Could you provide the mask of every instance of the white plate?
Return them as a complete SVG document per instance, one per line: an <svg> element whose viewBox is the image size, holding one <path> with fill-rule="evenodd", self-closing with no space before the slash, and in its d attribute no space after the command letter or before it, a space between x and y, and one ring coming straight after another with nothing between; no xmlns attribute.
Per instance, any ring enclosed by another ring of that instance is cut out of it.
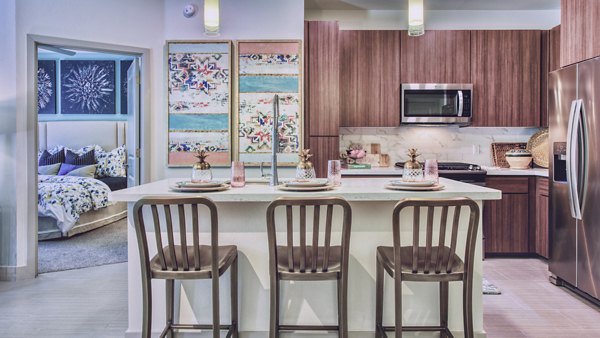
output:
<svg viewBox="0 0 600 338"><path fill-rule="evenodd" d="M229 181L216 181L198 182L184 181L180 181L175 183L175 185L180 188L212 188L221 186L221 185L229 183Z"/></svg>
<svg viewBox="0 0 600 338"><path fill-rule="evenodd" d="M429 181L409 181L397 180L393 180L389 182L391 185L396 186L417 187L429 187L433 186L437 183L436 182L431 180Z"/></svg>
<svg viewBox="0 0 600 338"><path fill-rule="evenodd" d="M307 186L290 186L283 184L276 187L280 190L285 191L310 192L319 191L321 191L331 190L332 189L336 187L334 185L316 186L311 186L313 187Z"/></svg>
<svg viewBox="0 0 600 338"><path fill-rule="evenodd" d="M321 187L325 186L329 183L327 179L310 179L302 180L296 179L290 181L284 184L288 187Z"/></svg>
<svg viewBox="0 0 600 338"><path fill-rule="evenodd" d="M386 187L385 188L392 190L414 191L436 191L444 189L445 186L440 184L436 184L432 186L400 186L389 184L384 186Z"/></svg>
<svg viewBox="0 0 600 338"><path fill-rule="evenodd" d="M230 189L230 185L228 184L221 184L217 186L205 187L182 187L175 185L170 186L170 190L177 192L211 192L222 191Z"/></svg>

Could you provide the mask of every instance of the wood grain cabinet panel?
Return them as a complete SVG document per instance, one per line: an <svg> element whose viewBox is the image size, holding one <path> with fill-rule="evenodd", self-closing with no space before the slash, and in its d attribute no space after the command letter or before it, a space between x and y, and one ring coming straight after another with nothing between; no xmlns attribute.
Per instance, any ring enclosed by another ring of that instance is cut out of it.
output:
<svg viewBox="0 0 600 338"><path fill-rule="evenodd" d="M339 69L340 65L339 54L339 30L338 23L334 21L306 21L305 26L305 108L305 115L309 136L339 136L339 114L340 110L339 89Z"/></svg>
<svg viewBox="0 0 600 338"><path fill-rule="evenodd" d="M406 31L402 31L400 35L401 57L401 83L471 83L470 66L470 31L434 30L428 31L424 35L417 37L409 37Z"/></svg>
<svg viewBox="0 0 600 338"><path fill-rule="evenodd" d="M314 166L317 177L322 178L327 178L327 164L329 160L339 159L339 137L309 137L307 144L307 148L311 149L311 153L315 155L310 159Z"/></svg>
<svg viewBox="0 0 600 338"><path fill-rule="evenodd" d="M550 72L560 69L560 26L557 26L552 29L547 31L542 31L542 43L541 66L542 71L541 76L541 91L540 95L541 101L540 103L541 111L540 123L541 127L548 127L548 80Z"/></svg>
<svg viewBox="0 0 600 338"><path fill-rule="evenodd" d="M483 220L483 231L485 239L485 245L484 249L486 254L525 254L529 253L529 214L530 210L529 187L529 178L525 177L488 177L486 180L486 185L491 188L502 190L502 199L498 201L488 201L484 202Z"/></svg>
<svg viewBox="0 0 600 338"><path fill-rule="evenodd" d="M589 59L600 55L600 25L598 25L598 18L600 18L600 1L596 0L561 0L561 17L560 44L561 42L560 63L563 67Z"/></svg>
<svg viewBox="0 0 600 338"><path fill-rule="evenodd" d="M341 30L340 35L340 104L341 126L350 127L395 127L399 125L400 117L400 31L369 31Z"/></svg>
<svg viewBox="0 0 600 338"><path fill-rule="evenodd" d="M535 209L535 231L531 233L535 236L533 252L545 258L549 258L549 178L538 177L536 178Z"/></svg>
<svg viewBox="0 0 600 338"><path fill-rule="evenodd" d="M549 33L549 71L551 72L557 70L561 68L560 63L560 54L561 56L560 41L561 35L560 24L550 30Z"/></svg>
<svg viewBox="0 0 600 338"><path fill-rule="evenodd" d="M527 30L499 30L471 31L471 77L474 87L474 109L473 126L493 126L497 127L506 126L540 126L540 107L541 31Z"/></svg>

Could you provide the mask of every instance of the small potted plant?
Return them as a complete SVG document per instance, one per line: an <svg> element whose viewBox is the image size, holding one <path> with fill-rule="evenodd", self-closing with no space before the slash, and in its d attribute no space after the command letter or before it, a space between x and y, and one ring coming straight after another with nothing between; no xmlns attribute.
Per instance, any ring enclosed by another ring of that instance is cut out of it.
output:
<svg viewBox="0 0 600 338"><path fill-rule="evenodd" d="M212 173L210 164L205 160L208 156L207 152L203 149L199 151L195 156L199 160L193 165L192 172L192 177L191 179L193 183L207 182L212 180Z"/></svg>

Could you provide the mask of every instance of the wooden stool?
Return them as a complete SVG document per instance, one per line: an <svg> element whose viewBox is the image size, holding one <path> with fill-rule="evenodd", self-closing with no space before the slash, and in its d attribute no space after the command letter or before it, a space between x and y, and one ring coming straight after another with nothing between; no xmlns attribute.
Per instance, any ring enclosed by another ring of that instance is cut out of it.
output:
<svg viewBox="0 0 600 338"><path fill-rule="evenodd" d="M143 299L143 316L142 337L147 338L151 337L152 303L151 279L164 279L166 286L166 326L159 337L173 337L174 330L186 329L201 330L213 330L213 338L219 338L221 329L228 330L227 337L238 338L238 304L237 281L237 246L218 246L218 219L216 205L209 199L200 197L192 198L171 198L151 197L139 200L134 207L134 221L138 244L141 264ZM177 324L173 323L174 311L174 282L175 280L212 279L212 313L213 321L212 325L185 324ZM219 277L231 266L231 325L220 325L219 308ZM206 214L211 226L211 245L199 245L199 209L201 205L208 209ZM143 213L144 209L150 209L158 254L150 259L149 254L145 222ZM186 218L187 210L191 210L192 239L193 245L187 245ZM180 241L178 246L174 240L174 232L172 212L178 213ZM161 223L159 215L159 207L163 210L165 223L162 228L166 229L167 245L163 247L163 240L161 232Z"/></svg>
<svg viewBox="0 0 600 338"><path fill-rule="evenodd" d="M464 333L466 338L473 338L472 295L473 262L480 211L478 206L473 200L466 198L457 198L447 200L407 199L399 202L393 212L393 247L377 247L376 284L376 338L387 337L386 331L395 331L395 338L401 338L403 331L440 331L442 337L453 337L448 328L448 283L454 281L463 281L463 311ZM440 296L440 326L402 326L402 281L427 282L439 282ZM395 292L395 327L382 326L383 309L384 271L394 278ZM456 255L458 231L461 207L470 207L470 214L466 242L464 250L464 262ZM412 246L401 246L400 214L404 208L413 208ZM419 246L419 237L421 228L420 213L420 207L427 208L425 247ZM438 243L433 245L433 230L434 212L435 208L441 208L441 212ZM453 212L449 246L445 246L449 209L454 208Z"/></svg>
<svg viewBox="0 0 600 338"><path fill-rule="evenodd" d="M270 288L270 338L279 337L279 331L323 330L339 332L339 337L348 337L347 320L347 290L349 245L351 225L351 207L343 198L331 198L315 198L307 199L281 198L272 202L267 209L267 223L269 250ZM327 326L321 325L284 325L280 324L279 316L280 280L308 281L337 280L338 294L338 325ZM279 206L285 206L287 222L287 245L277 245L275 211ZM343 212L343 218L341 226L342 235L340 245L331 245L331 238L334 206L340 206ZM294 232L293 209L296 205L299 209L299 237L300 245L295 247L293 237ZM307 245L307 212L307 207L312 207L313 211L312 234L312 245ZM319 246L320 218L322 206L326 206L326 219L324 233L324 246Z"/></svg>

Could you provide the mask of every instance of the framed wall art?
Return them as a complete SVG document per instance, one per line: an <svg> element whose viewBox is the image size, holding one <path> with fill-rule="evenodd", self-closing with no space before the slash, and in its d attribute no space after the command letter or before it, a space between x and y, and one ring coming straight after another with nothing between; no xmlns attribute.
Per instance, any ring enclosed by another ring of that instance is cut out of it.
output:
<svg viewBox="0 0 600 338"><path fill-rule="evenodd" d="M272 150L271 133L273 123L273 102L275 94L279 95L279 119L278 123L279 139L278 164L283 165L294 165L297 161L297 155L302 146L302 69L301 40L269 40L267 41L237 41L236 46L236 65L237 79L236 83L237 101L235 116L236 136L234 141L238 159L251 164L256 164L262 162L270 162Z"/></svg>
<svg viewBox="0 0 600 338"><path fill-rule="evenodd" d="M61 60L61 93L60 97L61 101L61 114L116 114L115 71L115 61L97 60Z"/></svg>
<svg viewBox="0 0 600 338"><path fill-rule="evenodd" d="M38 114L56 114L56 93L57 89L56 87L57 83L56 78L56 60L38 60L38 72L37 70L38 79L37 85L38 89Z"/></svg>
<svg viewBox="0 0 600 338"><path fill-rule="evenodd" d="M207 161L213 166L230 166L232 157L231 136L231 41L169 41L167 45L168 91L168 165L172 167L181 166L190 166L197 162L196 153L200 150L206 150L209 154Z"/></svg>

